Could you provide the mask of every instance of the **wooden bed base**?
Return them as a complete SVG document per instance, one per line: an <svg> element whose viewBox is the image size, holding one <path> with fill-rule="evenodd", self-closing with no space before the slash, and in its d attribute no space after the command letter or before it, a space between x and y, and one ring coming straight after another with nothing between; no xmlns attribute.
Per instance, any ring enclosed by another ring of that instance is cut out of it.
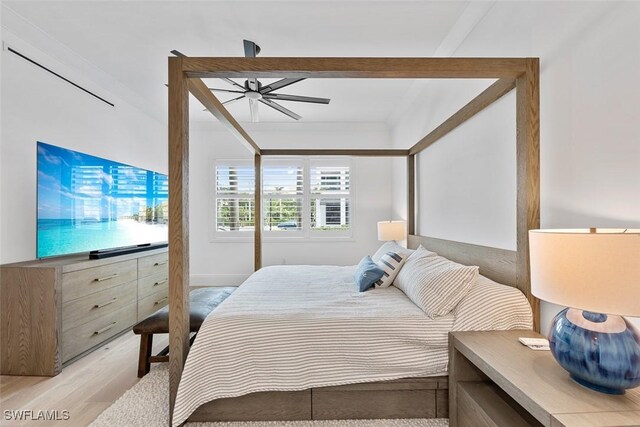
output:
<svg viewBox="0 0 640 427"><path fill-rule="evenodd" d="M218 421L267 421L357 419L426 418L448 418L448 376L442 376L423 378L412 378L389 381L316 388L300 391L284 392L280 391L255 393L233 398L218 399L201 406L188 418L189 422Z"/></svg>

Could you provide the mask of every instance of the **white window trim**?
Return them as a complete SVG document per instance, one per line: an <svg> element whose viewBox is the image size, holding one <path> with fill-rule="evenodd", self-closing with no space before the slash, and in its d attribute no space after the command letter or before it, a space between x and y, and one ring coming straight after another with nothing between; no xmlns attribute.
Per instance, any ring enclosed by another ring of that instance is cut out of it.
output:
<svg viewBox="0 0 640 427"><path fill-rule="evenodd" d="M303 223L303 230L299 232L288 232L285 237L282 232L262 230L263 242L268 243L295 243L330 242L355 242L354 230L356 206L355 163L352 156L329 157L293 156L291 157L264 157L262 164L282 162L289 165L293 161L303 164L303 179L304 184L302 197L293 195L290 198L301 198L303 202L303 218L307 221ZM311 229L310 202L311 198L310 181L310 165L315 162L349 165L349 193L348 197L349 203L350 227L348 231L331 232L326 230L320 231ZM219 243L231 243L252 242L254 238L253 231L217 232L217 220L216 201L217 196L216 169L218 164L225 163L235 163L239 165L253 167L253 161L249 159L237 159L211 158L210 163L209 208L209 241ZM263 208L265 199L264 192L261 196ZM253 198L252 195L245 198Z"/></svg>

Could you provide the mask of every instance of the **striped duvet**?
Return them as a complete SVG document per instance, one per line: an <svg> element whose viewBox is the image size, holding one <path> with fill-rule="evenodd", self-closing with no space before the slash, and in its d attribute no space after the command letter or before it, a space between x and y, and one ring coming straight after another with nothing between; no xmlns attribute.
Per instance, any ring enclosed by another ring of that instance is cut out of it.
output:
<svg viewBox="0 0 640 427"><path fill-rule="evenodd" d="M528 303L520 291L483 279L469 294L459 305L465 308L431 320L396 287L374 289L363 293L358 292L353 280L354 266L273 266L257 271L206 319L189 353L178 390L173 416L173 425L179 425L199 406L214 399L237 396L260 391L289 391L318 387L443 374L447 367L447 337L450 330L531 328L532 318ZM502 312L493 316L494 308L499 308Z"/></svg>

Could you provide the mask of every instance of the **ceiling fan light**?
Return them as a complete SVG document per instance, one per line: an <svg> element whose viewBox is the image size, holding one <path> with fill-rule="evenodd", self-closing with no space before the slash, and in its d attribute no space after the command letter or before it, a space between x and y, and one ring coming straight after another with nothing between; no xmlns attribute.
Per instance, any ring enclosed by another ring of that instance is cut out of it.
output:
<svg viewBox="0 0 640 427"><path fill-rule="evenodd" d="M262 94L258 92L254 91L248 91L246 92L245 93L245 97L252 100L258 100L262 99Z"/></svg>

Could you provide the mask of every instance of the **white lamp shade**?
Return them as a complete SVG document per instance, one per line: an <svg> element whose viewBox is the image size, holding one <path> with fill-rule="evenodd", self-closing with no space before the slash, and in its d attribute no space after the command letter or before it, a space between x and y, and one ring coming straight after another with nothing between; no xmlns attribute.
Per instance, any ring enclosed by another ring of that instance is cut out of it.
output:
<svg viewBox="0 0 640 427"><path fill-rule="evenodd" d="M640 230L624 229L574 229L570 230L529 230L531 282L532 293L540 299L561 305L594 312L627 316L640 316Z"/></svg>
<svg viewBox="0 0 640 427"><path fill-rule="evenodd" d="M406 221L381 221L377 223L378 236L378 240L384 241L399 240L404 240L406 237Z"/></svg>

